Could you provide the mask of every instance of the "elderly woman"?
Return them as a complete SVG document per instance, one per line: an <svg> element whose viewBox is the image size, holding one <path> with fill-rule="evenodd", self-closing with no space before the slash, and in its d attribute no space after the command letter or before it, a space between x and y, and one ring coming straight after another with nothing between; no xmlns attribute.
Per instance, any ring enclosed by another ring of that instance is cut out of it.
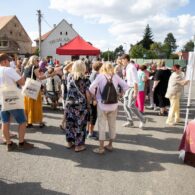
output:
<svg viewBox="0 0 195 195"><path fill-rule="evenodd" d="M33 127L33 123L38 123L40 128L44 127L46 125L43 123L42 104L41 92L40 91L37 100L32 99L26 96L24 98L24 109L26 114L27 120L27 128L31 128ZM31 78L31 73L33 76L33 78L31 79L38 80L43 80L47 78L55 75L55 73L53 73L50 75L44 75L43 72L40 72L39 67L39 63L38 56L34 56L36 55L32 56L31 56L25 68L24 73L24 77L27 78Z"/></svg>
<svg viewBox="0 0 195 195"><path fill-rule="evenodd" d="M84 63L80 59L73 64L72 70L67 86L67 92L65 108L66 127L65 129L67 145L67 148L71 148L75 145L75 152L79 152L84 150L86 149L85 142L86 131L87 121L87 116L90 104L90 94L88 88L90 84L90 83L89 79L85 77L86 67Z"/></svg>
<svg viewBox="0 0 195 195"><path fill-rule="evenodd" d="M188 80L184 80L184 75L180 68L180 65L176 64L172 66L173 72L170 77L167 90L165 97L170 99L170 107L168 117L166 121L166 124L170 126L174 126L176 123L180 122L180 100L182 89L184 85L188 84L189 81Z"/></svg>
<svg viewBox="0 0 195 195"><path fill-rule="evenodd" d="M102 154L105 152L105 149L112 151L113 149L112 143L115 138L116 134L116 120L118 104L117 102L108 104L105 104L102 100L103 98L101 94L105 91L104 88L107 84L107 80L111 80L114 86L115 90L117 90L118 84L122 89L124 93L129 87L126 83L126 82L121 79L118 75L114 74L114 69L111 63L104 63L100 70L100 73L96 78L91 85L89 89L91 93L95 95L96 88L97 88L97 92L96 96L97 100L98 120L99 142L99 147L93 150L95 153ZM104 142L106 139L106 122L108 123L109 131L109 141L108 145L106 145L104 150Z"/></svg>

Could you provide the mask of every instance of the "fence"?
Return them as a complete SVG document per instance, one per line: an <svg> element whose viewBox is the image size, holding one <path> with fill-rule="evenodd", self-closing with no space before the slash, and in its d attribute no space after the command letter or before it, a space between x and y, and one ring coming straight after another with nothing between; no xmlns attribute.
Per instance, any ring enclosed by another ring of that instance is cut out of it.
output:
<svg viewBox="0 0 195 195"><path fill-rule="evenodd" d="M187 65L187 60L170 59L133 59L135 62L136 63L141 65L147 63L158 63L163 60L165 61L165 65L168 67L172 67L174 64L178 64L182 67L186 67Z"/></svg>

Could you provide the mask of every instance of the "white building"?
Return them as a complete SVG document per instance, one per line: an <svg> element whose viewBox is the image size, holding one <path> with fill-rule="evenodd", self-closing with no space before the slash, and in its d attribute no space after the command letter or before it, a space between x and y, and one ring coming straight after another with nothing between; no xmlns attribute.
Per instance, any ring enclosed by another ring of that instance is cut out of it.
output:
<svg viewBox="0 0 195 195"><path fill-rule="evenodd" d="M41 57L43 57L52 56L53 58L59 60L61 64L62 63L66 60L70 60L71 58L71 56L60 55L56 54L56 48L60 47L74 38L79 34L73 29L72 24L70 24L65 20L63 19L58 25L54 26L54 28L50 31L43 35L42 34L41 41ZM36 44L38 48L39 40L40 39L35 39L36 43Z"/></svg>

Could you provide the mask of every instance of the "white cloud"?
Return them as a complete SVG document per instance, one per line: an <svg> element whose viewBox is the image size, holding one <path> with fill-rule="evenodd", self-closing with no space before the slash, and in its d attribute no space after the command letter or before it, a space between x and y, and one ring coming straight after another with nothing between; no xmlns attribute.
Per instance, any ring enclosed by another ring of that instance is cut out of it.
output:
<svg viewBox="0 0 195 195"><path fill-rule="evenodd" d="M37 31L29 31L28 34L33 42L32 45L32 46L36 46L36 44L34 40L37 38L39 37L37 36L39 36Z"/></svg>
<svg viewBox="0 0 195 195"><path fill-rule="evenodd" d="M189 0L122 0L124 1L116 0L108 0L110 1L100 0L95 1L87 0L50 0L50 8L55 9L61 11L65 11L70 14L82 17L87 20L94 21L94 23L106 23L110 26L108 28L108 32L116 38L111 42L104 40L96 41L98 47L98 44L101 49L109 48L115 45L124 44L122 43L134 44L142 38L143 32L148 23L152 29L155 41L163 41L167 33L172 32L177 40L177 44L182 44L190 39L195 28L195 17L188 14L184 15L179 15L174 17L170 17L170 12L181 7L186 6L189 2Z"/></svg>

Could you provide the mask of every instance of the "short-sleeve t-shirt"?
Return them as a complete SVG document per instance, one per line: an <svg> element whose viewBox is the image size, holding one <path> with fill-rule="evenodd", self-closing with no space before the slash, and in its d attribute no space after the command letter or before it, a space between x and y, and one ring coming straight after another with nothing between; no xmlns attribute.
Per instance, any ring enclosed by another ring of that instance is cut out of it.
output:
<svg viewBox="0 0 195 195"><path fill-rule="evenodd" d="M127 65L126 70L126 75L127 83L130 87L134 87L135 82L136 83L138 84L138 79L137 70L133 64L131 63Z"/></svg>
<svg viewBox="0 0 195 195"><path fill-rule="evenodd" d="M19 79L20 81L21 76L16 72L16 70L10 67L4 67L0 66L0 85L5 84L12 85L16 85L16 83Z"/></svg>
<svg viewBox="0 0 195 195"><path fill-rule="evenodd" d="M144 91L145 86L145 82L143 80L146 75L145 74L143 71L139 70L138 73L138 91Z"/></svg>

